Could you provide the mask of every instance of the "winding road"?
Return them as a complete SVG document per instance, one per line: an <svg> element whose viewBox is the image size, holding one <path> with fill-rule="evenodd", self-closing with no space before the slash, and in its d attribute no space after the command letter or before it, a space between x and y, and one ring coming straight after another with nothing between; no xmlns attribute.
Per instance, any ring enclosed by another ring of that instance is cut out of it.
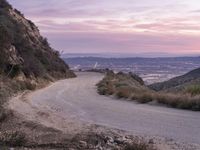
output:
<svg viewBox="0 0 200 150"><path fill-rule="evenodd" d="M10 107L29 119L39 121L48 125L56 124L60 127L64 127L64 121L68 119L77 120L93 124L97 124L132 132L141 135L156 136L163 137L189 143L200 144L200 112L196 112L181 110L146 104L139 104L129 101L117 100L112 97L109 97L98 95L95 84L103 78L103 75L96 73L81 72L83 73L77 73L78 77L73 79L68 79L59 81L45 88L28 94L24 96L16 97L10 102ZM54 118L50 118L53 116L54 114Z"/></svg>

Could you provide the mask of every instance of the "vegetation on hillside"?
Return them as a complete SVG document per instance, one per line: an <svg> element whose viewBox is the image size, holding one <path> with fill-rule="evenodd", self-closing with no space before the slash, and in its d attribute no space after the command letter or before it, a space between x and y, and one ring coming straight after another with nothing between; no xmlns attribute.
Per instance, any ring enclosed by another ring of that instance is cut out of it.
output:
<svg viewBox="0 0 200 150"><path fill-rule="evenodd" d="M200 84L193 84L195 85L191 85L186 87L185 92L191 94L193 96L195 96L200 95Z"/></svg>
<svg viewBox="0 0 200 150"><path fill-rule="evenodd" d="M121 73L121 72L116 74L111 71L108 71L102 81L100 81L97 85L98 89L98 93L102 95L113 95L117 97L118 98L124 98L130 100L136 101L140 103L146 103L150 102L155 101L159 103L164 104L171 107L183 109L187 109L196 111L200 111L200 86L198 85L188 86L184 88L184 90L174 93L175 92L157 91L151 89L145 85L141 78L136 75L134 75L131 73L127 74L125 73Z"/></svg>
<svg viewBox="0 0 200 150"><path fill-rule="evenodd" d="M41 87L52 81L64 78L75 77L75 75L64 62L59 56L58 52L51 48L46 38L43 38L40 34L38 28L29 20L25 19L23 15L19 11L15 9L5 0L0 0L0 65L0 124L2 125L7 119L13 115L11 111L6 109L4 106L8 98L19 92L22 92L26 90L33 90ZM18 132L10 134L5 133L2 139L3 132L0 132L0 145L8 143L12 145L20 144L23 138ZM1 127L0 131L2 131Z"/></svg>
<svg viewBox="0 0 200 150"><path fill-rule="evenodd" d="M29 20L25 19L23 15L19 11L15 9L5 0L0 0L0 34L1 32L0 41L0 96L0 101L4 101L2 97L6 97L12 93L17 93L14 91L22 91L28 89L34 89L34 86L39 85L42 80L51 81L63 78L71 77L75 77L75 75L69 68L67 64L59 57L59 53L51 48L46 38L43 38L40 34L38 28ZM31 85L34 81L36 84Z"/></svg>
<svg viewBox="0 0 200 150"><path fill-rule="evenodd" d="M188 73L185 74L181 76L176 77L164 82L156 83L153 84L148 87L156 91L160 91L173 92L181 92L185 90L185 88L195 85L200 85L200 68L196 68L198 69L193 70Z"/></svg>
<svg viewBox="0 0 200 150"><path fill-rule="evenodd" d="M18 11L10 6L5 0L0 0L0 34L1 32L0 41L0 73L6 75L13 77L18 76L21 72L28 78L34 78L32 77L41 78L54 78L56 79L74 76L73 72L69 70L68 64L65 64L63 60L59 58L59 53L51 48L46 38L43 38L40 34L38 28L29 20L25 19L23 15Z"/></svg>

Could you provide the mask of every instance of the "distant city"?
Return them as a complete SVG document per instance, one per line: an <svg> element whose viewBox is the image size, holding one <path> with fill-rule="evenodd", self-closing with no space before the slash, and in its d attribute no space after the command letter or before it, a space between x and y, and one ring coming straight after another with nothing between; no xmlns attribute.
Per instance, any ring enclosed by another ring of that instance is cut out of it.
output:
<svg viewBox="0 0 200 150"><path fill-rule="evenodd" d="M200 67L200 57L171 57L149 58L130 57L126 58L111 58L88 56L87 55L76 57L66 57L66 55L62 57L64 59L66 63L68 63L73 70L86 70L94 68L99 69L103 69L108 68L113 70L117 72L121 71L126 72L133 72L141 76L146 83L149 84L164 81L177 76L184 74L189 71Z"/></svg>

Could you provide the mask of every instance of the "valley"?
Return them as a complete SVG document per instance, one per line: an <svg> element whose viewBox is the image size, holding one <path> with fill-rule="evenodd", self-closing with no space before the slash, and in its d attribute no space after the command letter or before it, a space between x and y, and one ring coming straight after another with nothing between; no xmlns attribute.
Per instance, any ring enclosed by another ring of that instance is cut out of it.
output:
<svg viewBox="0 0 200 150"><path fill-rule="evenodd" d="M152 83L165 81L172 78L177 76L182 75L200 66L200 57L185 57L163 58L139 58L135 57L129 58L114 58L92 57L86 57L88 56L80 57L67 57L66 58L67 54L63 56L63 58L67 64L68 63L71 68L75 70L80 70L78 69L87 70L92 68L103 69L108 68L117 72L119 71L128 72L132 72L137 74L148 84L152 84Z"/></svg>

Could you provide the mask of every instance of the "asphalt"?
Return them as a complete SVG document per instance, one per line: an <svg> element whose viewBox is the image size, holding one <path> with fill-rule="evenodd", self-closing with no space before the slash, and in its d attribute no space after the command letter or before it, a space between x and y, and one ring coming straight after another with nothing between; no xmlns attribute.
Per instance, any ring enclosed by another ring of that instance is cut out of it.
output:
<svg viewBox="0 0 200 150"><path fill-rule="evenodd" d="M118 100L113 97L102 96L98 94L95 86L103 77L103 75L96 73L89 73L87 72L83 73L79 73L77 78L62 80L55 83L43 89L31 93L26 96L26 100L17 103L16 97L11 103L11 108L33 120L37 117L37 121L48 124L48 119L51 114L61 119L55 122L51 121L49 125L55 124L61 128L62 128L61 123L68 119L89 123L107 126L108 127L120 129L142 135L163 137L183 142L200 144L200 112L187 111L147 104L138 104L132 101ZM34 117L33 113L44 112Z"/></svg>

